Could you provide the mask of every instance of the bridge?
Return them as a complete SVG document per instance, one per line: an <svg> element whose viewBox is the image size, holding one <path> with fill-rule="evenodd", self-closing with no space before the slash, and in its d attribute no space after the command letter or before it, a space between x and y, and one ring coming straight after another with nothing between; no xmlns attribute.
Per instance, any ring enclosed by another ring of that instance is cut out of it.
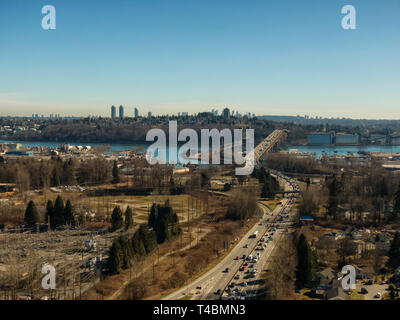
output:
<svg viewBox="0 0 400 320"><path fill-rule="evenodd" d="M281 142L285 140L287 136L288 132L285 130L274 130L271 134L260 143L254 150L254 162L256 165L259 164L261 158L265 153L273 151L276 151Z"/></svg>
<svg viewBox="0 0 400 320"><path fill-rule="evenodd" d="M288 132L287 130L274 130L271 134L260 143L252 152L248 153L246 157L245 162L246 163L245 168L254 168L254 166L260 165L260 161L262 156L267 152L276 151L281 142L286 139Z"/></svg>

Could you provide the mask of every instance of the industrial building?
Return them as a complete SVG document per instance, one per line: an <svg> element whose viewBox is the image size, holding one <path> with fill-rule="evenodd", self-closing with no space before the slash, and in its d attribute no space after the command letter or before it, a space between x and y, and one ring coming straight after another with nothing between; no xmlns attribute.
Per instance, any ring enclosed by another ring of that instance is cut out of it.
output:
<svg viewBox="0 0 400 320"><path fill-rule="evenodd" d="M335 135L335 144L338 145L358 145L359 143L359 137L358 135L346 134L340 134L340 133Z"/></svg>
<svg viewBox="0 0 400 320"><path fill-rule="evenodd" d="M332 145L334 144L334 140L335 134L332 130L332 132L320 132L312 133L308 134L308 145L312 146L327 145Z"/></svg>

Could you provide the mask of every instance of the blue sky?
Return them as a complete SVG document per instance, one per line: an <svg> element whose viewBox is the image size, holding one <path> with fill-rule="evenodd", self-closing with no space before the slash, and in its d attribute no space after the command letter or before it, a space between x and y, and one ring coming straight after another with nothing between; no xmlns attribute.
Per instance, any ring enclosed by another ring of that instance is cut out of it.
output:
<svg viewBox="0 0 400 320"><path fill-rule="evenodd" d="M241 112L253 112L259 115L272 114L333 116L400 119L400 0L348 0L344 1L326 0L129 0L1 0L0 5L0 115L23 115L57 113L64 115L108 115L111 104L126 106L126 115L133 116L133 107L138 107L142 113L169 114L181 111L195 112L228 106ZM41 28L41 8L48 4L55 6L57 13L57 30L45 31ZM341 8L348 4L355 5L357 12L357 30L344 30L341 26Z"/></svg>

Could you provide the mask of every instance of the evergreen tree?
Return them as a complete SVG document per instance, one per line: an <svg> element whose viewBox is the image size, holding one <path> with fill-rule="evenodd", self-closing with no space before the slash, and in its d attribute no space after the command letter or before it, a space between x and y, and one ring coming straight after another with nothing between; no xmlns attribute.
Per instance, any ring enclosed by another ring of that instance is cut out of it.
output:
<svg viewBox="0 0 400 320"><path fill-rule="evenodd" d="M394 270L400 266L400 236L399 232L396 232L394 236L394 238L391 242L391 243L388 255L389 256L388 265L390 267Z"/></svg>
<svg viewBox="0 0 400 320"><path fill-rule="evenodd" d="M52 228L55 228L65 225L64 212L64 202L61 196L58 196L56 199L53 210L53 224Z"/></svg>
<svg viewBox="0 0 400 320"><path fill-rule="evenodd" d="M54 168L51 179L51 185L54 187L56 187L60 186L60 176L56 168Z"/></svg>
<svg viewBox="0 0 400 320"><path fill-rule="evenodd" d="M178 191L176 186L175 181L173 177L173 174L171 174L170 179L169 186L170 190L170 194L173 195L178 194Z"/></svg>
<svg viewBox="0 0 400 320"><path fill-rule="evenodd" d="M65 206L64 211L64 217L65 223L71 226L73 226L75 225L75 221L74 216L72 210L72 206L70 200L68 200Z"/></svg>
<svg viewBox="0 0 400 320"><path fill-rule="evenodd" d="M24 220L26 227L31 228L37 227L36 226L39 221L39 216L35 203L32 201L30 201L27 206L25 213Z"/></svg>
<svg viewBox="0 0 400 320"><path fill-rule="evenodd" d="M310 249L307 241L304 235L301 234L298 241L297 250L297 262L298 260L296 271L296 288L300 289L311 284L312 276L312 259Z"/></svg>
<svg viewBox="0 0 400 320"><path fill-rule="evenodd" d="M127 230L133 227L133 216L132 211L129 206L128 206L125 212L125 229Z"/></svg>
<svg viewBox="0 0 400 320"><path fill-rule="evenodd" d="M151 230L147 227L143 225L138 230L141 239L142 239L143 244L146 251L146 254L149 254L154 251L157 246L157 242L156 237L154 231Z"/></svg>
<svg viewBox="0 0 400 320"><path fill-rule="evenodd" d="M179 220L177 214L175 213L170 205L169 200L167 200L164 205L153 204L148 220L148 224L151 229L152 227L156 234L157 242L162 243L167 240L171 240L173 236L180 234L181 230L179 226ZM157 210L157 215L155 214Z"/></svg>
<svg viewBox="0 0 400 320"><path fill-rule="evenodd" d="M116 184L120 182L120 178L119 169L117 163L117 161L114 161L112 172L113 179L112 183Z"/></svg>
<svg viewBox="0 0 400 320"><path fill-rule="evenodd" d="M140 236L139 229L138 232L137 230L132 238L132 246L134 254L139 257L142 257L146 255L146 250L144 246L143 242Z"/></svg>
<svg viewBox="0 0 400 320"><path fill-rule="evenodd" d="M133 258L133 249L131 243L123 236L122 236L118 238L122 253L122 269L126 269L130 267L131 266L131 262Z"/></svg>
<svg viewBox="0 0 400 320"><path fill-rule="evenodd" d="M119 206L116 206L113 211L111 218L112 228L113 231L120 229L123 227L123 221L122 212Z"/></svg>
<svg viewBox="0 0 400 320"><path fill-rule="evenodd" d="M121 247L120 242L117 238L113 242L109 253L108 266L110 274L118 274L121 272L123 265L123 251Z"/></svg>
<svg viewBox="0 0 400 320"><path fill-rule="evenodd" d="M155 229L156 219L156 214L155 216L157 206L154 202L152 205L148 219L148 223L149 227Z"/></svg>
<svg viewBox="0 0 400 320"><path fill-rule="evenodd" d="M86 225L86 216L83 212L83 214L80 214L78 220L79 225L82 226Z"/></svg>

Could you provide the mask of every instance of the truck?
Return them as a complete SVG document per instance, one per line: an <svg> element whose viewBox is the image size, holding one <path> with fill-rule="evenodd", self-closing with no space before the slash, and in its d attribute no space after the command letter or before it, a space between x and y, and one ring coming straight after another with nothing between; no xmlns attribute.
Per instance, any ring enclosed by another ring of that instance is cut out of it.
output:
<svg viewBox="0 0 400 320"><path fill-rule="evenodd" d="M258 231L259 230L255 231L251 237L252 238L256 238L258 234Z"/></svg>

